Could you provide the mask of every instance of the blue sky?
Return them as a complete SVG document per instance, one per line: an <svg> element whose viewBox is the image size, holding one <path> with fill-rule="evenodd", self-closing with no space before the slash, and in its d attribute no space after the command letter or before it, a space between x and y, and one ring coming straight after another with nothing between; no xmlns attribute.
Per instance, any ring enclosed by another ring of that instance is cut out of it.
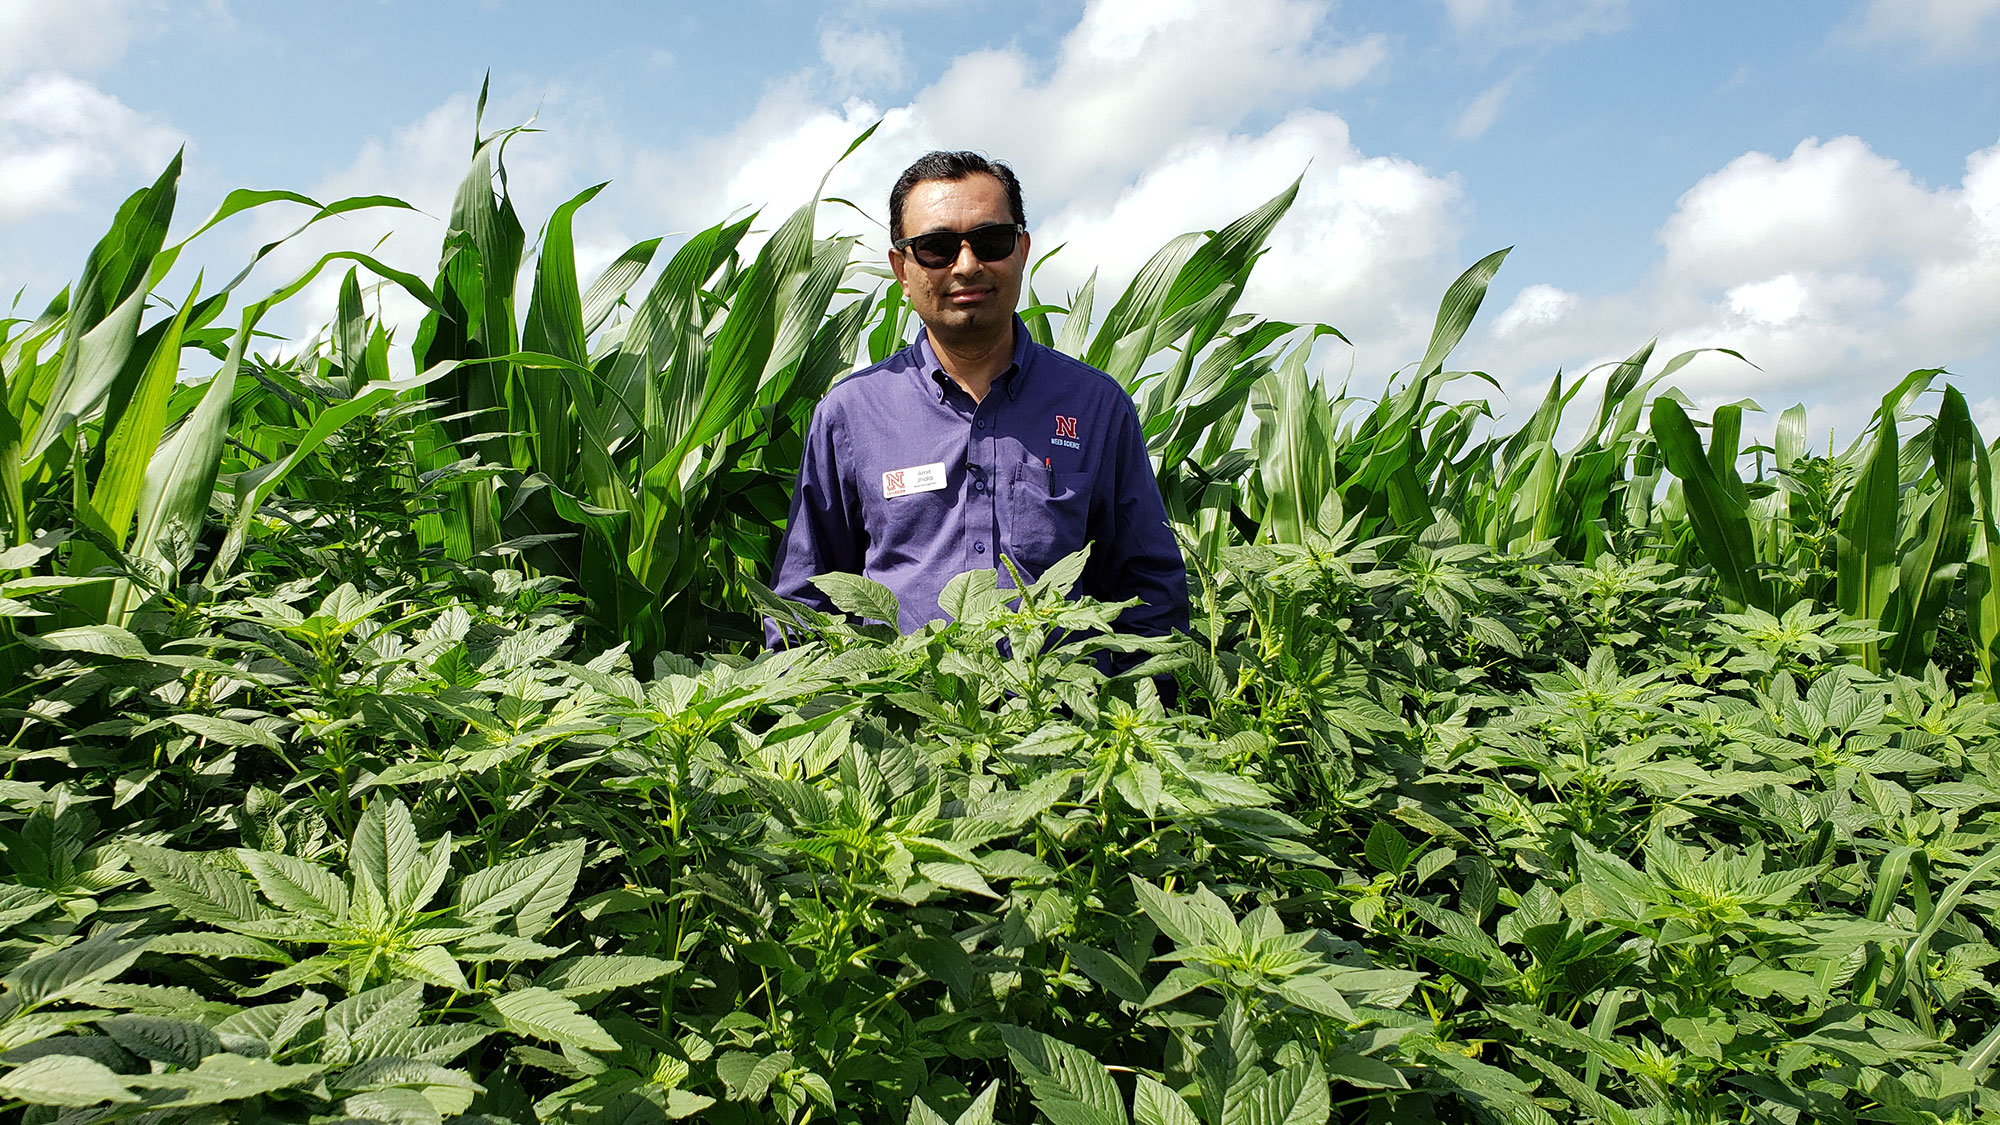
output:
<svg viewBox="0 0 2000 1125"><path fill-rule="evenodd" d="M641 238L708 225L740 206L795 207L854 134L881 118L878 137L838 171L829 189L877 214L893 173L925 147L974 147L1016 164L1025 182L1037 250L1069 244L1043 271L1045 295L1058 296L1095 267L1117 284L1174 233L1217 226L1307 174L1246 305L1277 316L1335 323L1356 343L1321 354L1327 376L1368 388L1420 354L1437 298L1456 272L1491 249L1516 246L1458 360L1496 374L1516 409L1529 405L1556 371L1580 372L1660 335L1663 348L1733 346L1758 365L1702 360L1676 378L1699 401L1807 402L1819 425L1852 431L1893 377L1918 366L1950 366L1993 437L2000 415L2000 0L1689 0L1349 0L1031 0L528 4L506 0L304 5L128 0L0 0L0 297L36 307L74 274L119 200L185 144L182 219L191 224L233 186L401 195L428 214L356 217L279 254L258 277L269 284L331 244L375 244L397 264L426 273L471 139L473 94L490 69L489 127L536 118L541 130L510 148L514 189L531 226L579 188L613 181L578 220L585 271ZM228 276L250 247L297 221L279 213L242 218L204 238L188 262ZM295 303L278 327L304 335L331 305L323 291ZM823 226L880 238L866 218L829 209Z"/></svg>

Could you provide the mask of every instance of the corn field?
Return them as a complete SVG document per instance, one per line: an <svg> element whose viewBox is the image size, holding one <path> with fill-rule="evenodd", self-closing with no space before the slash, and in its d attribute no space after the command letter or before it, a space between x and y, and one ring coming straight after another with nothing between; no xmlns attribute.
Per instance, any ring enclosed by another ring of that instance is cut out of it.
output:
<svg viewBox="0 0 2000 1125"><path fill-rule="evenodd" d="M504 132L478 136L433 269L335 251L274 291L161 289L190 240L261 207L303 208L314 223L401 200L236 191L176 243L180 158L125 202L72 285L32 318L0 320L0 723L0 1109L22 1122L930 1122L1137 1125L1362 1122L1975 1122L1999 1113L2000 598L1993 453L1946 372L1901 376L1850 446L1815 447L1797 406L1752 444L1741 405L1699 412L1649 343L1595 379L1557 379L1528 418L1500 419L1453 358L1507 252L1478 260L1444 294L1426 352L1368 400L1329 387L1311 357L1333 325L1279 323L1238 306L1299 185L1218 230L1171 238L1120 293L1026 294L1033 337L1107 371L1132 393L1191 580L1191 633L1144 640L1107 631L1124 605L1070 597L1082 554L1017 591L976 570L945 588L946 621L898 636L893 593L855 575L821 580L841 615L779 603L766 587L813 407L836 379L903 347L917 327L901 291L852 238L816 236L817 204L633 245L585 285L571 226L602 184L558 206L531 240L499 174ZM331 280L338 317L310 344L261 334L269 310ZM377 287L400 289L426 311L406 338L367 311ZM798 619L814 640L775 654L757 647L765 614ZM1144 660L1114 677L1094 657L1116 649Z"/></svg>

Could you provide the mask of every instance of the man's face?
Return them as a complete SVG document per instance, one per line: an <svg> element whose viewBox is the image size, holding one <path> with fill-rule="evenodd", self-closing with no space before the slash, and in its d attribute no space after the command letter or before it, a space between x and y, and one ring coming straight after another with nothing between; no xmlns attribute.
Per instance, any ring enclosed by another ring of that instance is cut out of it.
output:
<svg viewBox="0 0 2000 1125"><path fill-rule="evenodd" d="M890 250L890 264L910 303L934 336L946 340L975 340L1006 330L1017 306L1029 248L1029 237L1022 231L1010 256L999 261L981 262L968 244L961 243L956 259L948 267L926 268L905 251ZM905 237L939 231L969 231L986 224L1013 222L1004 187L994 176L978 173L956 180L920 181L905 198L902 228Z"/></svg>

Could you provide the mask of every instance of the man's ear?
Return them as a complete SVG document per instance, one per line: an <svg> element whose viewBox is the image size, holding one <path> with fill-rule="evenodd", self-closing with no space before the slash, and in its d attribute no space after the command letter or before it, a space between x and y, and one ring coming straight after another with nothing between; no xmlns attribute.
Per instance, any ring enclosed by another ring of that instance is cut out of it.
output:
<svg viewBox="0 0 2000 1125"><path fill-rule="evenodd" d="M1024 228L1019 235L1019 247L1023 255L1024 262L1031 260L1031 238L1028 232Z"/></svg>
<svg viewBox="0 0 2000 1125"><path fill-rule="evenodd" d="M904 254L892 247L888 252L889 265L899 285L903 285L906 292L908 287L905 283L905 277L907 262Z"/></svg>

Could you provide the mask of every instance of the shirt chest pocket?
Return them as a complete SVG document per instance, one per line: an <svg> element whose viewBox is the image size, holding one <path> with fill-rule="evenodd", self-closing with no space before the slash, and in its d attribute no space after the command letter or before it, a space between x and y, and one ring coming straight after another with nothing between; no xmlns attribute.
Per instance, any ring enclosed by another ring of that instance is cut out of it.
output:
<svg viewBox="0 0 2000 1125"><path fill-rule="evenodd" d="M1010 538L1013 558L1034 577L1068 554L1083 548L1089 540L1092 474L1080 472L1050 472L1046 466L1022 464L1013 468L1008 507L1011 518Z"/></svg>

